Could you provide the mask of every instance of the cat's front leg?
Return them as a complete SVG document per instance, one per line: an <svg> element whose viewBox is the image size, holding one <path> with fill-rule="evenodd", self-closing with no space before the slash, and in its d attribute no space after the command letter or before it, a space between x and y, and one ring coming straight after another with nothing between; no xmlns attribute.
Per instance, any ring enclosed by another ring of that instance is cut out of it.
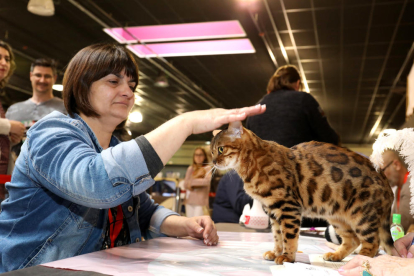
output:
<svg viewBox="0 0 414 276"><path fill-rule="evenodd" d="M280 226L276 219L275 219L274 215L270 215L270 222L272 226L272 231L274 239L274 250L272 251L268 251L263 254L264 259L272 261L282 254L283 250L282 236L281 233Z"/></svg>
<svg viewBox="0 0 414 276"><path fill-rule="evenodd" d="M301 220L300 212L295 212L297 213L291 215L285 214L281 215L278 219L280 226L281 233L283 240L283 254L275 258L275 262L277 265L281 265L285 262L294 262L295 260L297 250L298 246L299 232Z"/></svg>

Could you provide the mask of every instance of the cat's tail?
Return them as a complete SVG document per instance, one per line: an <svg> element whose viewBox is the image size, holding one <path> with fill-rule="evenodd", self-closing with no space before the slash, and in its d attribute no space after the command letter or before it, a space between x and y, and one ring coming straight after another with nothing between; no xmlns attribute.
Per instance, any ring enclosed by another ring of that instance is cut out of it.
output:
<svg viewBox="0 0 414 276"><path fill-rule="evenodd" d="M391 223L391 215L389 212L385 212L389 214L384 215L384 217L383 221L379 230L379 234L380 244L388 255L392 255L392 250L394 247L390 229Z"/></svg>

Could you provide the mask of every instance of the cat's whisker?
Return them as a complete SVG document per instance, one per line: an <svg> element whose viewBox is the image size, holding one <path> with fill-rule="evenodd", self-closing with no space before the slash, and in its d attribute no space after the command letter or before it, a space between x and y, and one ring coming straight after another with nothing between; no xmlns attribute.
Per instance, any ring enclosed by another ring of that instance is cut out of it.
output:
<svg viewBox="0 0 414 276"><path fill-rule="evenodd" d="M205 174L208 174L214 170L214 167L210 167L212 168Z"/></svg>

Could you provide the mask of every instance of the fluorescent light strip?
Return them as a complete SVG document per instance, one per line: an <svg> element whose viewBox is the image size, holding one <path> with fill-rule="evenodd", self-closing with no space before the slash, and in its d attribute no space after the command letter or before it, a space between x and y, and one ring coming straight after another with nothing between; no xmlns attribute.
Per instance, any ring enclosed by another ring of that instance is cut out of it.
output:
<svg viewBox="0 0 414 276"><path fill-rule="evenodd" d="M146 43L153 42L171 41L192 40L226 38L245 37L246 33L238 20L233 20L229 21L219 21L213 22L191 23L164 25L143 26L137 27L113 28L105 28L104 31L109 35L120 43L135 43L142 42Z"/></svg>
<svg viewBox="0 0 414 276"><path fill-rule="evenodd" d="M211 55L230 54L255 53L255 50L249 39L232 39L230 40L222 40L204 41L186 42L162 43L142 45L140 44L126 46L135 54L141 58L155 57L159 56L164 57L189 56Z"/></svg>

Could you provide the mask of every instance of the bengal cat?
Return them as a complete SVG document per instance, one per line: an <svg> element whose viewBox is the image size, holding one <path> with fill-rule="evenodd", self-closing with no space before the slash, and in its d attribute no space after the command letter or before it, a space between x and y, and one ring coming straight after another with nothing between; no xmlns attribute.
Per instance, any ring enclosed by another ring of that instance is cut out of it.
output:
<svg viewBox="0 0 414 276"><path fill-rule="evenodd" d="M298 246L299 231L302 216L326 219L335 229L342 239L342 243L336 251L323 254L326 261L340 261L347 256L362 242L362 247L359 254L372 257L376 255L380 243L389 255L394 244L390 234L391 208L393 200L393 193L383 173L377 173L368 159L350 150L327 143L315 142L305 142L289 149L274 142L262 140L250 131L242 127L240 121L229 125L228 129L220 132L212 139L211 148L214 166L219 169L234 169L244 181L244 188L249 195L262 203L270 218L275 243L274 250L265 252L263 256L265 260L274 260L277 265L285 262L294 262Z"/></svg>

